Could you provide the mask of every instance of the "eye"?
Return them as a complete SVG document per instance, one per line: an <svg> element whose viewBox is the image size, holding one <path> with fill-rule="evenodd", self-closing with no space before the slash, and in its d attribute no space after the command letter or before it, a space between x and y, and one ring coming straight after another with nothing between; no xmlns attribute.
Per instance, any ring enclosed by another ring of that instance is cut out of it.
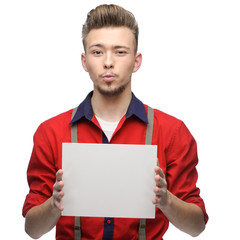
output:
<svg viewBox="0 0 240 240"><path fill-rule="evenodd" d="M96 55L101 55L103 53L101 51L97 50L93 51L93 54Z"/></svg>
<svg viewBox="0 0 240 240"><path fill-rule="evenodd" d="M123 50L119 50L115 53L117 53L117 55L125 55L126 53L127 52Z"/></svg>

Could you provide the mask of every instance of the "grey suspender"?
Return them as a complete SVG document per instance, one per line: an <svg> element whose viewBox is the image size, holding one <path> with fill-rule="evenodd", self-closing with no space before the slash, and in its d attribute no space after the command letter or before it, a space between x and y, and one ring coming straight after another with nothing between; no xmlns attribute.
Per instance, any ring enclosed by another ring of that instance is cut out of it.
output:
<svg viewBox="0 0 240 240"><path fill-rule="evenodd" d="M71 141L72 143L76 143L78 142L77 135L77 124L75 123L71 125ZM76 109L75 107L72 113L72 120L77 110L77 106Z"/></svg>
<svg viewBox="0 0 240 240"><path fill-rule="evenodd" d="M74 239L77 240L81 240L81 228L80 217L75 217L74 230ZM73 143L77 143L78 141L77 135L78 137L77 130L77 123L75 123L71 125L71 142ZM72 120L77 110L77 108L75 108L72 113Z"/></svg>
<svg viewBox="0 0 240 240"><path fill-rule="evenodd" d="M154 116L154 110L150 107L148 105L148 115L147 113L148 121L147 128L146 132L145 145L151 145L152 143L153 126Z"/></svg>
<svg viewBox="0 0 240 240"><path fill-rule="evenodd" d="M153 126L154 116L154 110L150 107L148 105L148 124L147 126L145 144L147 145L151 145L152 143ZM81 240L81 228L80 217L75 217L74 232L74 239L77 240ZM139 240L146 240L146 219L140 219L139 230ZM77 123L75 123L71 125L71 141L72 143L76 143L78 142L77 135ZM77 108L75 108L72 113L72 120L77 110Z"/></svg>
<svg viewBox="0 0 240 240"><path fill-rule="evenodd" d="M148 121L147 128L146 132L145 145L151 145L152 143L153 126L154 118L154 110L150 107L148 105L148 115L147 113ZM139 230L139 240L146 240L146 219L140 219Z"/></svg>

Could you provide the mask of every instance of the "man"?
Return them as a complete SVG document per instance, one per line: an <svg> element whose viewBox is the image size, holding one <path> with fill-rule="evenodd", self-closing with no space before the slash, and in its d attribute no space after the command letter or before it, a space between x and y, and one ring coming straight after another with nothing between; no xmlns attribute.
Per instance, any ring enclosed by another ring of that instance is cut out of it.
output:
<svg viewBox="0 0 240 240"><path fill-rule="evenodd" d="M71 124L77 124L78 142L87 143L134 144L144 144L147 124L147 107L132 94L131 87L131 75L141 67L142 55L137 53L138 37L138 27L134 17L131 13L116 5L102 5L89 12L82 31L85 53L81 54L83 69L88 72L93 83L93 90L79 106L72 120L72 110L61 114L41 124L35 134L34 139L34 146L27 173L30 191L26 198L23 209L23 214L26 218L25 223L26 232L33 238L38 238L50 230L56 225L56 239L74 239L74 231L75 217L61 217L62 205L62 199L64 195L64 189L62 165L62 142L71 142ZM154 114L152 144L158 146L158 165L155 169L156 175L155 179L156 185L154 191L156 196L152 201L156 208L156 219L147 219L145 229L146 239L161 239L168 228L169 221L179 229L193 236L197 236L204 230L208 217L205 210L204 203L199 194L200 190L196 187L197 175L196 169L197 159L196 143L183 122L160 111L155 109ZM139 219L103 218L81 217L81 239L139 239Z"/></svg>

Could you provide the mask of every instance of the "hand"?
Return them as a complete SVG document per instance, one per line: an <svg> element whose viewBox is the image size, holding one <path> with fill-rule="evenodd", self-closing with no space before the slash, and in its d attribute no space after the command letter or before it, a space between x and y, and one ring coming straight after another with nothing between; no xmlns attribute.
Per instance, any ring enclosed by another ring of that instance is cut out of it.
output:
<svg viewBox="0 0 240 240"><path fill-rule="evenodd" d="M162 169L158 166L156 166L155 169L156 176L155 177L156 186L154 190L155 195L156 193L155 197L152 202L154 204L159 208L161 209L166 207L168 205L169 199L169 193L167 189L167 182L164 174Z"/></svg>
<svg viewBox="0 0 240 240"><path fill-rule="evenodd" d="M62 201L63 195L64 197L64 192L62 190L64 186L64 184L62 180L63 170L61 169L57 171L56 176L56 181L53 187L52 201L52 205L53 207L59 209L57 210L63 211Z"/></svg>

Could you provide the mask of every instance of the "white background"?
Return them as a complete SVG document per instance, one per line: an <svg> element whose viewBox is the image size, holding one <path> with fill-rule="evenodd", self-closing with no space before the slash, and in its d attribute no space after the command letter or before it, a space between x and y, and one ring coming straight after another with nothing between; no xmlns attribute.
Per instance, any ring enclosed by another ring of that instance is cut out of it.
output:
<svg viewBox="0 0 240 240"><path fill-rule="evenodd" d="M199 177L198 185L201 189L201 195L204 199L210 219L204 232L197 239L207 240L218 239L240 239L239 216L240 212L239 193L239 152L240 116L239 112L240 48L240 8L239 1L227 0L208 0L196 1L192 0L156 1L114 1L134 13L140 27L139 50L143 55L143 63L139 72L133 75L133 91L143 102L183 120L197 141L200 164L198 165ZM10 236L6 239L29 239L24 230L24 219L21 215L22 206L28 190L26 178L26 171L32 148L32 137L38 125L46 119L77 106L92 88L92 83L81 67L80 56L83 50L81 42L81 28L88 11L101 3L107 3L111 1L64 1L60 0L22 1L1 0L0 6L0 86L1 122L0 126L1 172L0 176L1 190L1 236ZM171 226L164 239L192 239ZM54 230L45 235L42 239L54 239Z"/></svg>

